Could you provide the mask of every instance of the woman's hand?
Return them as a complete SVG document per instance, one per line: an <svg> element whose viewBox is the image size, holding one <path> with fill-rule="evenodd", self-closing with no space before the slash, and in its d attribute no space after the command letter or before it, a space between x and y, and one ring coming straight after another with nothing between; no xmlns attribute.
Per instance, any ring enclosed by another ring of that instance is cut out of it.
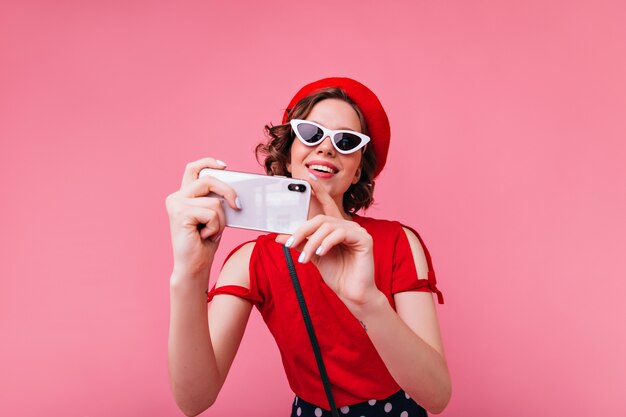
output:
<svg viewBox="0 0 626 417"><path fill-rule="evenodd" d="M373 244L372 238L367 231L355 222L344 219L340 210L332 198L326 191L322 185L315 181L310 181L311 187L323 208L324 214L313 217L298 228L291 237L284 235L277 236L276 241L302 252L298 261L302 263L311 262L318 268L325 282L340 298L349 308L362 306L372 300L378 293L374 279Z"/></svg>
<svg viewBox="0 0 626 417"><path fill-rule="evenodd" d="M171 277L201 277L207 280L211 265L225 225L225 217L220 199L212 197L207 197L210 192L223 196L225 200L232 208L237 209L236 194L231 187L211 176L206 176L199 178L200 171L204 168L224 169L226 165L212 158L205 158L188 164L185 169L180 189L166 198L166 206L169 217L174 258L174 272Z"/></svg>

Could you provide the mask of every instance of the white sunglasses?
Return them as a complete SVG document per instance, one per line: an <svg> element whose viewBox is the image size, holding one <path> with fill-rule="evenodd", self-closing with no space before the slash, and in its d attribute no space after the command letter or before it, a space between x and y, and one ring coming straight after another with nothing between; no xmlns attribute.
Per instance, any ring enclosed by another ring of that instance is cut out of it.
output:
<svg viewBox="0 0 626 417"><path fill-rule="evenodd" d="M330 137L334 147L340 154L350 154L364 147L370 140L369 136L350 130L332 130L310 121L298 119L292 119L290 122L292 129L300 141L307 146L314 146L322 142L326 137Z"/></svg>

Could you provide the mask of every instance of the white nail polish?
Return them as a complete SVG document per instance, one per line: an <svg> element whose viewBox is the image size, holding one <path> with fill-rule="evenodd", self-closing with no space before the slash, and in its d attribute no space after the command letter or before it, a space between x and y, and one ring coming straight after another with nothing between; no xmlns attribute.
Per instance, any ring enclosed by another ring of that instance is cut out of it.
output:
<svg viewBox="0 0 626 417"><path fill-rule="evenodd" d="M315 254L319 256L321 254L323 250L323 246L320 245L317 249L315 253Z"/></svg>
<svg viewBox="0 0 626 417"><path fill-rule="evenodd" d="M219 165L223 167L226 167L227 165L226 163L220 160L217 160L215 161L217 165Z"/></svg>
<svg viewBox="0 0 626 417"><path fill-rule="evenodd" d="M309 175L312 180L317 181L318 179L315 175L309 172Z"/></svg>
<svg viewBox="0 0 626 417"><path fill-rule="evenodd" d="M298 260L299 263L303 263L304 262L306 257L306 253L304 252L302 252L299 257Z"/></svg>
<svg viewBox="0 0 626 417"><path fill-rule="evenodd" d="M289 248L290 247L292 246L294 241L294 237L292 236L286 241L285 246Z"/></svg>
<svg viewBox="0 0 626 417"><path fill-rule="evenodd" d="M235 202L235 204L238 209L242 209L241 203L239 197L236 197Z"/></svg>

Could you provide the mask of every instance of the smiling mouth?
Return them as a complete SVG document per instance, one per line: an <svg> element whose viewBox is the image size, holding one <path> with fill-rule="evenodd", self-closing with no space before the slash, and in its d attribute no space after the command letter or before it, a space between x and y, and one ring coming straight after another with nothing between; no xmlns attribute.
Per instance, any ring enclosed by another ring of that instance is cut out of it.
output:
<svg viewBox="0 0 626 417"><path fill-rule="evenodd" d="M331 168L327 166L314 164L310 164L312 165L307 165L307 168L314 170L318 172L321 172L333 174L337 173L338 171Z"/></svg>

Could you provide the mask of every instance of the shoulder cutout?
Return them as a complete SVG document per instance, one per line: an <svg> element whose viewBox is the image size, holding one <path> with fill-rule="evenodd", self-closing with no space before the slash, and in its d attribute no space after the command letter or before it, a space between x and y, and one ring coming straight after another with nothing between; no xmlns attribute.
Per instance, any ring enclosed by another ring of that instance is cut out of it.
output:
<svg viewBox="0 0 626 417"><path fill-rule="evenodd" d="M219 274L216 287L231 285L241 286L250 289L249 265L252 253L255 246L255 241L249 242L241 246L229 255L224 264Z"/></svg>
<svg viewBox="0 0 626 417"><path fill-rule="evenodd" d="M420 242L416 235L409 229L403 226L403 230L406 235L410 245L414 260L416 271L418 275L418 279L428 279L428 264L425 253L423 247Z"/></svg>

